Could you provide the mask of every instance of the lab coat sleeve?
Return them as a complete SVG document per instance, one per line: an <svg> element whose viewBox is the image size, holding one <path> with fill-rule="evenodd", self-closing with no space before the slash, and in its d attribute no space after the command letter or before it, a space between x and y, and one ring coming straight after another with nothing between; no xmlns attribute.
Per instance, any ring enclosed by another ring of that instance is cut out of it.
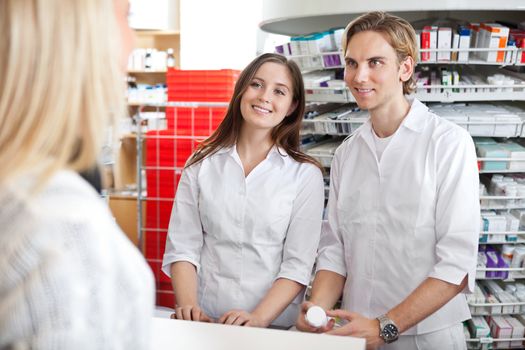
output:
<svg viewBox="0 0 525 350"><path fill-rule="evenodd" d="M199 189L197 181L201 163L199 163L185 169L182 173L176 194L171 214L162 266L162 271L167 275L171 277L170 270L172 263L179 261L186 261L192 263L199 272L200 266L200 256L203 243L203 232L198 207Z"/></svg>
<svg viewBox="0 0 525 350"><path fill-rule="evenodd" d="M339 220L337 210L337 206L339 190L340 175L340 169L344 155L343 152L347 144L343 144L336 151L331 167L329 197L327 207L327 221L323 222L322 230L316 267L316 271L325 270L334 272L346 277L347 273L346 269L343 240L341 234Z"/></svg>
<svg viewBox="0 0 525 350"><path fill-rule="evenodd" d="M296 197L294 200L291 217L284 244L283 257L279 273L276 278L284 278L292 280L304 285L308 285L310 280L313 266L315 260L320 237L322 216L324 204L324 185L321 171L315 166L311 164L301 164L304 169L301 175L301 179Z"/></svg>
<svg viewBox="0 0 525 350"><path fill-rule="evenodd" d="M436 218L435 225L437 242L435 249L437 260L429 276L438 279L454 284L459 285L467 274L468 276L468 286L463 292L474 292L479 231L480 206L479 201L479 178L475 148L471 136L464 130L457 127L437 140L435 152L436 158L437 182Z"/></svg>

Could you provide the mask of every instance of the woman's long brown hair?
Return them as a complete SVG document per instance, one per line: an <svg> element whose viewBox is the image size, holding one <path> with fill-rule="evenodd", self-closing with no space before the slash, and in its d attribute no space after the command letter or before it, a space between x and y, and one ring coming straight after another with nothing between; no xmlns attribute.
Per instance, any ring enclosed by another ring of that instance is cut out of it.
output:
<svg viewBox="0 0 525 350"><path fill-rule="evenodd" d="M272 130L271 135L273 141L275 145L285 150L288 155L298 162L303 163L311 163L324 170L318 161L300 151L300 133L301 125L305 109L305 95L303 79L299 68L296 63L279 54L267 53L259 56L252 61L241 73L235 87L233 96L230 102L224 119L211 136L202 142L186 164L186 168L197 163L223 148L235 145L238 139L243 121L240 108L242 96L247 89L259 68L265 63L270 62L281 64L287 67L291 75L293 84L293 101L297 106L294 111Z"/></svg>

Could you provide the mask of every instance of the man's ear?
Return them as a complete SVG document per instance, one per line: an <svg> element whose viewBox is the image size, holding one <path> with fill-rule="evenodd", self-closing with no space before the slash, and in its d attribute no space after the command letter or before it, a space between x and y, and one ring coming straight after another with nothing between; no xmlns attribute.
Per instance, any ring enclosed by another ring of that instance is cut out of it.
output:
<svg viewBox="0 0 525 350"><path fill-rule="evenodd" d="M399 70L400 78L401 81L404 82L408 81L414 72L414 68L415 64L414 59L410 56L408 56L401 62Z"/></svg>
<svg viewBox="0 0 525 350"><path fill-rule="evenodd" d="M287 112L286 117L287 117L294 112L294 111L297 107L298 106L298 102L297 101L293 101L288 111Z"/></svg>

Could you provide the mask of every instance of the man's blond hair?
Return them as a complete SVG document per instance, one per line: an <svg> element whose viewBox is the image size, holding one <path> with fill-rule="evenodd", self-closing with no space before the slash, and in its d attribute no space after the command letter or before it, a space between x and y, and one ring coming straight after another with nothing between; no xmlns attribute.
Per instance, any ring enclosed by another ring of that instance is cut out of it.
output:
<svg viewBox="0 0 525 350"><path fill-rule="evenodd" d="M350 40L355 34L366 31L380 32L393 48L398 56L398 62L401 62L408 57L412 57L415 63L417 62L418 52L417 37L414 28L405 20L399 17L384 12L377 11L364 14L358 17L348 24L342 36L342 46L345 57L346 55L347 46ZM416 84L412 73L412 75L409 80L403 83L403 94L409 94L415 90Z"/></svg>

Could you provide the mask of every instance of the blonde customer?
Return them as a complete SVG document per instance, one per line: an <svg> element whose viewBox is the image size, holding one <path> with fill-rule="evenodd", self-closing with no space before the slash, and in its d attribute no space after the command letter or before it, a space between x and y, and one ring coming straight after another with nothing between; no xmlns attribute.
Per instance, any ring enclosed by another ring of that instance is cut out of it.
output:
<svg viewBox="0 0 525 350"><path fill-rule="evenodd" d="M0 348L69 349L147 349L154 297L152 274L139 253L117 226L107 207L97 194L76 172L92 167L99 151L105 128L124 112L123 81L126 60L133 42L132 32L127 24L128 4L126 0L1 0L0 8Z"/></svg>

